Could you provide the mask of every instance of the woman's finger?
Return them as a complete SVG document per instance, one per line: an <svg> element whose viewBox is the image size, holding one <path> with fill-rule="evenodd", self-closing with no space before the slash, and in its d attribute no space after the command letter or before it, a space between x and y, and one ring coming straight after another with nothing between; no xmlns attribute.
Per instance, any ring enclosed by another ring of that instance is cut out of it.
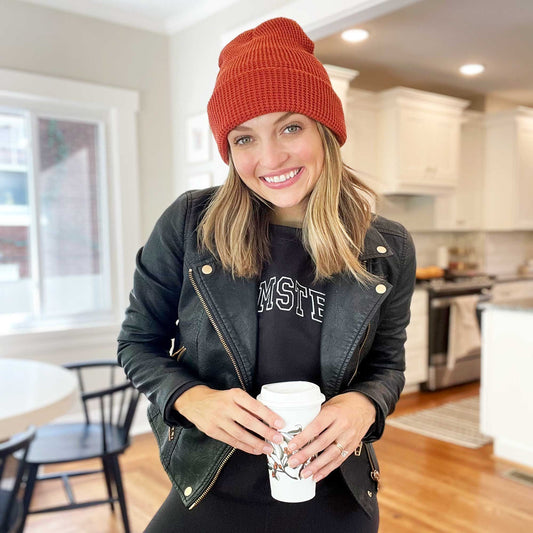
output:
<svg viewBox="0 0 533 533"><path fill-rule="evenodd" d="M251 444L249 443L246 435L236 432L228 433L224 428L220 428L211 436L216 439L244 452L255 455L260 455L264 453L263 448L266 443L258 439L259 445L258 447L255 442Z"/></svg>
<svg viewBox="0 0 533 533"><path fill-rule="evenodd" d="M280 429L284 427L285 423L283 419L273 411L244 391L237 389L234 397L234 401L249 412L254 416L264 421L270 428Z"/></svg>
<svg viewBox="0 0 533 533"><path fill-rule="evenodd" d="M246 410L239 407L234 416L234 420L242 426L267 440L278 444L282 442L283 438L281 434L251 414Z"/></svg>
<svg viewBox="0 0 533 533"><path fill-rule="evenodd" d="M330 427L316 438L316 439L309 443L292 456L289 461L289 466L294 468L301 464L305 463L309 459L314 457L318 454L326 449L334 440L337 433Z"/></svg>
<svg viewBox="0 0 533 533"><path fill-rule="evenodd" d="M310 463L302 472L302 477L307 478L312 476L314 480L318 482L329 474L343 463L349 455L348 453L344 458L337 446L333 443L315 460Z"/></svg>
<svg viewBox="0 0 533 533"><path fill-rule="evenodd" d="M315 441L327 428L331 426L334 421L324 408L305 428L302 432L295 436L291 441L288 446L289 451L294 452L303 448L310 442Z"/></svg>

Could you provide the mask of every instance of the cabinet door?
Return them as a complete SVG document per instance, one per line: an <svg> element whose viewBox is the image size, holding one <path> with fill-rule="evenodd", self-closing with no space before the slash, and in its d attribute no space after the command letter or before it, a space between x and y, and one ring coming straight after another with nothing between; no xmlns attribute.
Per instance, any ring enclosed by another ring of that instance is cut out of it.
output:
<svg viewBox="0 0 533 533"><path fill-rule="evenodd" d="M432 178L427 171L428 152L429 148L428 143L428 129L432 128L431 120L428 120L427 114L418 110L410 109L399 109L398 114L398 181L405 184L427 184L432 182Z"/></svg>
<svg viewBox="0 0 533 533"><path fill-rule="evenodd" d="M533 229L533 151L533 110L524 107L507 112L496 113L487 116L485 191L483 204L485 230L524 230Z"/></svg>
<svg viewBox="0 0 533 533"><path fill-rule="evenodd" d="M428 152L427 166L429 169L429 175L436 181L435 185L444 185L455 186L457 182L459 162L460 124L457 118L450 119L450 117L435 115L431 122L431 128L427 134Z"/></svg>
<svg viewBox="0 0 533 533"><path fill-rule="evenodd" d="M407 330L407 338L405 346L406 362L406 386L413 385L427 381L428 373L428 295L426 290L422 289L415 290L411 304L411 320Z"/></svg>
<svg viewBox="0 0 533 533"><path fill-rule="evenodd" d="M521 229L533 229L533 121L530 120L528 124L520 127L518 138L518 157L517 180L517 227Z"/></svg>
<svg viewBox="0 0 533 533"><path fill-rule="evenodd" d="M404 183L430 187L431 188L454 187L457 182L459 159L460 124L458 118L451 118L442 114L425 110L404 109L399 112L400 121L399 130L400 139L399 144L399 179Z"/></svg>

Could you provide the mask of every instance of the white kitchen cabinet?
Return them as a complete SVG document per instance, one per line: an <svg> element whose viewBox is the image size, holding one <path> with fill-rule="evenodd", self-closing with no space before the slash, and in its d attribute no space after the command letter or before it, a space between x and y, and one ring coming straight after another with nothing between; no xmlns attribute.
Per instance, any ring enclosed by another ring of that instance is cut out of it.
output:
<svg viewBox="0 0 533 533"><path fill-rule="evenodd" d="M342 150L344 160L356 173L363 180L379 192L379 183L377 179L377 156L378 152L377 137L378 104L376 93L363 90L350 88L346 97L346 114L347 140Z"/></svg>
<svg viewBox="0 0 533 533"><path fill-rule="evenodd" d="M394 194L437 194L451 191L456 187L459 173L460 133L463 109L470 103L465 100L401 87L379 92L378 135L378 175L383 184L385 193Z"/></svg>
<svg viewBox="0 0 533 533"><path fill-rule="evenodd" d="M426 290L422 288L417 288L414 292L411 304L411 320L407 330L407 338L405 346L406 368L405 375L406 379L405 392L413 391L421 383L427 381L428 375L428 294Z"/></svg>
<svg viewBox="0 0 533 533"><path fill-rule="evenodd" d="M533 390L531 386L531 376L533 372L533 308L530 300L524 299L508 305L500 304L489 304L482 314L482 346L480 400L480 430L494 439L493 451L495 456L533 468L533 462Z"/></svg>
<svg viewBox="0 0 533 533"><path fill-rule="evenodd" d="M494 303L511 301L526 298L533 298L533 279L528 280L520 280L495 283L492 289L492 294L491 299Z"/></svg>
<svg viewBox="0 0 533 533"><path fill-rule="evenodd" d="M486 145L484 203L484 230L533 230L533 108L519 107L514 110L490 114L486 118Z"/></svg>
<svg viewBox="0 0 533 533"><path fill-rule="evenodd" d="M456 188L449 194L435 197L435 229L446 230L480 230L483 226L483 197L485 165L485 122L483 112L465 111L461 130L459 176Z"/></svg>

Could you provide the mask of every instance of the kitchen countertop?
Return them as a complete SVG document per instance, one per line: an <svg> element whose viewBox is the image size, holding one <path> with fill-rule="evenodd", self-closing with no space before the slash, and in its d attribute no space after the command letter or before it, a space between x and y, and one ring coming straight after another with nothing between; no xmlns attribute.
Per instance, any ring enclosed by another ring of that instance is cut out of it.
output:
<svg viewBox="0 0 533 533"><path fill-rule="evenodd" d="M504 300L497 302L486 302L479 305L480 308L487 309L493 309L509 311L517 311L533 313L533 298L519 298L521 299Z"/></svg>
<svg viewBox="0 0 533 533"><path fill-rule="evenodd" d="M495 275L495 283L502 283L520 281L533 281L533 274L524 274L513 273L509 274Z"/></svg>

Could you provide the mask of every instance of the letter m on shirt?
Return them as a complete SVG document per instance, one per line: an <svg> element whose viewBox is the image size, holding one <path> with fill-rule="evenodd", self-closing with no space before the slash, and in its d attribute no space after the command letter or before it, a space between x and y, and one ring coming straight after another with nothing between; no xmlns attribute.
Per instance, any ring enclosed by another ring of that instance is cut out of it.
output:
<svg viewBox="0 0 533 533"><path fill-rule="evenodd" d="M276 277L271 277L268 281L264 281L260 282L259 287L259 291L257 311L260 312L272 310L273 306L274 295L274 291L276 284Z"/></svg>

